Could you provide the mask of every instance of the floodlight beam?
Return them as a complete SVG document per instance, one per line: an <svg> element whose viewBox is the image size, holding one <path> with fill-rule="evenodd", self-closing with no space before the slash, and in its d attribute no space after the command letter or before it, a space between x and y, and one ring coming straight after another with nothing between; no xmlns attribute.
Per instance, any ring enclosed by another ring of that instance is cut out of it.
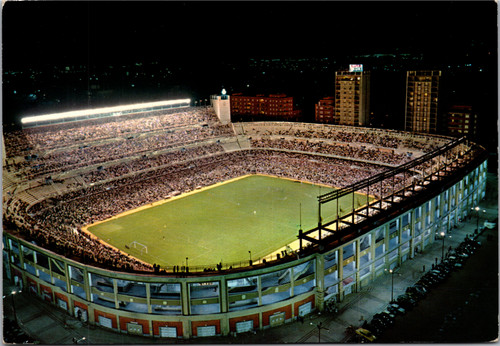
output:
<svg viewBox="0 0 500 346"><path fill-rule="evenodd" d="M97 114L118 112L135 110L136 109L157 107L175 105L190 104L191 99L179 99L177 100L172 100L142 103L133 104L121 106L106 107L102 108L90 109L48 114L35 116L28 116L21 119L21 124L28 124L40 122L68 119L72 119L84 116L97 115ZM122 114L120 114L113 115L118 116Z"/></svg>

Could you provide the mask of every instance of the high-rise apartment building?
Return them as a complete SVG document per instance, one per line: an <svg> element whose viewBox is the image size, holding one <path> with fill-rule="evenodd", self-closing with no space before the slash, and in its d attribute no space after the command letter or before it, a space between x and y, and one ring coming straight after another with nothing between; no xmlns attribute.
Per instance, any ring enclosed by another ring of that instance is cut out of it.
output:
<svg viewBox="0 0 500 346"><path fill-rule="evenodd" d="M433 71L407 71L406 96L405 121L405 130L410 132L431 133L436 133L438 129L438 101L439 83L441 75L441 71L431 70Z"/></svg>
<svg viewBox="0 0 500 346"><path fill-rule="evenodd" d="M335 75L335 114L334 123L342 125L359 126L367 126L369 121L370 91L370 71L363 71L363 65L350 65L349 71L337 71Z"/></svg>
<svg viewBox="0 0 500 346"><path fill-rule="evenodd" d="M329 96L320 100L315 106L315 122L321 123L334 124L335 114L335 97Z"/></svg>
<svg viewBox="0 0 500 346"><path fill-rule="evenodd" d="M477 114L473 112L471 106L456 105L451 107L451 108L447 114L447 122L448 134L454 136L476 136L477 132Z"/></svg>
<svg viewBox="0 0 500 346"><path fill-rule="evenodd" d="M284 94L272 94L268 96L261 95L253 96L246 96L240 93L232 94L231 99L231 114L235 116L242 115L248 115L260 117L268 117L281 120L297 120L301 114L300 110L295 110L294 108L293 97L288 97Z"/></svg>

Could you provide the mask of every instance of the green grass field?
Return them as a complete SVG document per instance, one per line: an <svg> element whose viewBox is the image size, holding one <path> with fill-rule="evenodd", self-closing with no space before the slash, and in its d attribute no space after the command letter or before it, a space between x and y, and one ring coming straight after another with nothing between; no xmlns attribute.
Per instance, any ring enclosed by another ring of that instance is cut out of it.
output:
<svg viewBox="0 0 500 346"><path fill-rule="evenodd" d="M318 226L318 210L317 195L332 191L332 188L261 175L251 175L230 182L219 184L170 200L165 203L122 216L88 227L88 231L117 248L146 262L159 264L163 266L183 265L187 256L190 266L203 266L214 265L219 262L228 263L248 260L250 250L253 260L265 256L297 239L301 214L303 231ZM322 206L322 215L324 223L336 217L336 204L332 202ZM147 246L147 254L129 246L134 240ZM352 205L352 194L341 201L341 208L350 209ZM356 195L355 205L366 204L366 195Z"/></svg>

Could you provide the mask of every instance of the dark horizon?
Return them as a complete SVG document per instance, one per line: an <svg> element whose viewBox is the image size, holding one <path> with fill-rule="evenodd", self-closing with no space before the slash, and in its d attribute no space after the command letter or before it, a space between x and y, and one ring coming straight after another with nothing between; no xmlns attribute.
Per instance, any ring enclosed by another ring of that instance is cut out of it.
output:
<svg viewBox="0 0 500 346"><path fill-rule="evenodd" d="M490 46L496 44L496 3L492 1L400 2L349 1L301 2L174 2L167 1L137 2L128 1L113 2L92 1L88 2L6 2L3 9L3 67L58 63L91 64L129 63L135 60L159 60L186 65L217 61L229 61L240 58L257 57L317 57L399 50L426 53L447 61L456 54L461 54L472 41Z"/></svg>
<svg viewBox="0 0 500 346"><path fill-rule="evenodd" d="M225 88L230 93L239 92L264 94L281 92L293 97L298 108L302 108L305 121L313 121L314 106L322 97L332 95L335 70L348 67L348 63L364 63L367 70L372 70L372 110L375 121L373 125L397 129L401 127L401 116L404 112L404 78L406 69L439 69L443 71L441 104L443 114L449 105L460 103L473 105L481 115L480 126L489 133L488 138L496 135L497 101L497 4L492 1L396 1L232 2L177 2L163 1L143 2L123 1L55 2L6 2L3 7L3 123L18 122L22 115L44 113L178 97L205 98ZM23 76L7 76L8 71L25 72ZM263 59L280 59L279 63L262 63ZM384 59L373 54L390 54Z"/></svg>

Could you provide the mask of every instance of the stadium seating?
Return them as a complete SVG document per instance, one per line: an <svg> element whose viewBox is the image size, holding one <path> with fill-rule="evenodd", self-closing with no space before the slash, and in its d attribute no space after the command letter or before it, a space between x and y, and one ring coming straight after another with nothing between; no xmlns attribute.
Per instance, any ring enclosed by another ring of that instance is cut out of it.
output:
<svg viewBox="0 0 500 346"><path fill-rule="evenodd" d="M30 128L5 134L5 143L8 163L4 168L10 194L15 184L17 192L4 197L4 218L8 225L20 229L23 236L64 255L71 253L73 257L99 266L123 270L153 271L152 265L132 259L82 232L81 227L136 207L246 174L261 173L338 187L344 187L406 162L449 142L451 138L422 136L395 131L303 123L275 122L262 122L221 125L211 107L192 107L187 109L159 111ZM369 192L380 197L395 187L383 184ZM412 177L396 177L392 184L402 186L411 182Z"/></svg>

